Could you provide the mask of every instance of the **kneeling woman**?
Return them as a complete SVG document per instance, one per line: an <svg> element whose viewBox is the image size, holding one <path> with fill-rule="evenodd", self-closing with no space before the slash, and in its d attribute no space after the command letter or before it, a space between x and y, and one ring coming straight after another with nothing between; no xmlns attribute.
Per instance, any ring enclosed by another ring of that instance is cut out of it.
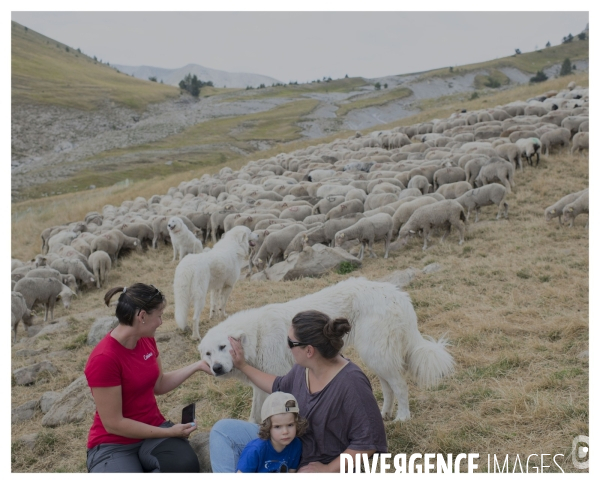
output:
<svg viewBox="0 0 600 484"><path fill-rule="evenodd" d="M154 396L164 394L176 388L198 370L212 374L206 363L201 361L175 371L163 373L160 357L154 337L156 329L162 324L162 315L166 302L162 293L153 286L138 283L126 288L119 287L109 290L104 298L107 307L114 294L121 292L116 309L119 324L101 340L91 353L85 368L85 374L97 408L88 438L87 467L89 472L200 472L197 457L186 438L196 429L195 423L175 425L163 418Z"/></svg>
<svg viewBox="0 0 600 484"><path fill-rule="evenodd" d="M276 376L265 373L246 363L242 346L238 341L230 338L233 365L244 373L253 384L267 393L279 391L293 394L297 399L300 416L308 420L308 430L300 438L302 445L302 456L297 472L340 472L340 454L375 453L388 452L384 424L368 378L358 366L343 357L339 352L343 346L343 337L352 328L346 319L331 320L327 315L317 311L306 311L296 314L288 331L287 343L296 363L286 376ZM213 472L235 472L241 451L246 444L257 437L258 425L236 420L221 420L210 431L210 453Z"/></svg>

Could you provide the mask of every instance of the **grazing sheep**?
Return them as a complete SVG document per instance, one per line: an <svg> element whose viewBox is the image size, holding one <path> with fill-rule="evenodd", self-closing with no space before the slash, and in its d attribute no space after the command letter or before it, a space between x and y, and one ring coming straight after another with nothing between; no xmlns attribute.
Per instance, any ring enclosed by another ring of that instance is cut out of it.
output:
<svg viewBox="0 0 600 484"><path fill-rule="evenodd" d="M82 283L91 286L94 284L95 280L92 273L88 271L81 261L77 259L71 259L59 258L51 263L50 267L57 270L63 274L72 274L76 279L78 284Z"/></svg>
<svg viewBox="0 0 600 484"><path fill-rule="evenodd" d="M390 243L392 235L392 228L393 224L391 215L382 213L370 217L366 217L361 219L353 225L336 233L334 239L335 246L341 246L344 242L349 240L358 239L361 244L361 248L359 254L359 260L363 260L365 245L367 245L370 252L370 257L377 257L371 248L374 242L381 239L385 240L385 253L384 258L388 257Z"/></svg>
<svg viewBox="0 0 600 484"><path fill-rule="evenodd" d="M584 122L589 121L589 116L569 116L564 118L561 123L561 127L562 127L570 131L570 136L578 132L580 125Z"/></svg>
<svg viewBox="0 0 600 484"><path fill-rule="evenodd" d="M348 201L356 199L359 200L364 203L366 199L367 195L366 191L359 188L356 188L351 190L347 193L345 197L345 201Z"/></svg>
<svg viewBox="0 0 600 484"><path fill-rule="evenodd" d="M521 159L523 157L525 157L529 165L533 167L533 156L536 155L536 167L538 166L540 157L540 150L541 144L540 139L534 137L532 138L525 138L517 140L515 144L519 150L519 165L522 171L523 169ZM515 167L516 170L516 164Z"/></svg>
<svg viewBox="0 0 600 484"><path fill-rule="evenodd" d="M371 168L375 163L371 162L360 162L356 161L358 162L352 162L347 164L343 166L343 171L361 171L366 172L368 173Z"/></svg>
<svg viewBox="0 0 600 484"><path fill-rule="evenodd" d="M77 237L70 243L71 247L79 252L86 257L88 257L91 252L90 242L89 244L84 238Z"/></svg>
<svg viewBox="0 0 600 484"><path fill-rule="evenodd" d="M52 277L58 279L76 293L78 289L76 279L72 274L63 274L56 270L48 267L49 268L43 267L45 268L39 268L33 269L28 272L25 277L29 277L48 278Z"/></svg>
<svg viewBox="0 0 600 484"><path fill-rule="evenodd" d="M50 278L22 278L15 286L15 292L21 293L25 300L28 309L32 309L35 303L39 302L45 306L45 315L44 322L48 321L48 314L50 311L50 317L53 321L53 312L55 303L58 298L62 299L64 307L68 309L70 306L71 299L74 294L69 288L61 283L58 279Z"/></svg>
<svg viewBox="0 0 600 484"><path fill-rule="evenodd" d="M563 224L562 218L563 212L564 207L578 199L583 193L588 191L588 188L583 190L569 194L561 198L559 201L545 209L545 221L550 222L553 218L558 217L559 224Z"/></svg>
<svg viewBox="0 0 600 484"><path fill-rule="evenodd" d="M48 252L55 252L58 247L62 245L70 245L72 241L76 238L78 234L74 232L70 231L62 231L49 238L48 242Z"/></svg>
<svg viewBox="0 0 600 484"><path fill-rule="evenodd" d="M442 195L444 199L455 199L459 197L474 187L467 181L461 181L442 185L438 190L434 193Z"/></svg>
<svg viewBox="0 0 600 484"><path fill-rule="evenodd" d="M30 311L27 306L24 296L19 292L11 291L11 324L13 335L13 342L16 343L17 329L19 322L22 320L25 326L28 327L32 325L33 318Z"/></svg>
<svg viewBox="0 0 600 484"><path fill-rule="evenodd" d="M486 156L478 157L468 160L464 167L465 172L467 177L466 181L473 186L482 166L486 165L489 162L490 158Z"/></svg>
<svg viewBox="0 0 600 484"><path fill-rule="evenodd" d="M266 268L269 268L274 261L285 253L286 248L298 233L306 231L306 227L302 224L295 224L277 231L266 236L264 241L261 246L253 261L254 266L256 266L259 271L263 270L265 262L267 260Z"/></svg>
<svg viewBox="0 0 600 484"><path fill-rule="evenodd" d="M396 236L401 228L410 218L415 211L422 206L438 202L434 198L427 196L421 196L423 197L418 197L399 206L394 213L392 217L393 222L392 233L392 237Z"/></svg>
<svg viewBox="0 0 600 484"><path fill-rule="evenodd" d="M582 213L589 214L589 190L587 190L579 196L576 200L566 205L563 209L563 216L566 223L570 222L569 227L573 227L574 220L578 215ZM587 223L586 226L587 229Z"/></svg>
<svg viewBox="0 0 600 484"><path fill-rule="evenodd" d="M108 253L113 261L116 262L119 254L122 249L133 249L141 251L141 245L139 239L133 237L129 237L119 230L113 229L100 235L95 238L90 245L92 252L99 250L102 250ZM87 258L85 262L87 265Z"/></svg>
<svg viewBox="0 0 600 484"><path fill-rule="evenodd" d="M574 154L576 150L580 151L585 150L589 150L589 132L578 132L573 138L573 144L571 150L571 154Z"/></svg>
<svg viewBox="0 0 600 484"><path fill-rule="evenodd" d="M326 214L332 209L346 201L346 196L338 195L336 196L329 196L322 199L316 204L313 206L311 215L320 214ZM355 190L351 190L349 193L353 192Z"/></svg>
<svg viewBox="0 0 600 484"><path fill-rule="evenodd" d="M369 194L364 204L364 211L375 209L394 202L398 200L398 195L391 193L377 193L373 194Z"/></svg>
<svg viewBox="0 0 600 484"><path fill-rule="evenodd" d="M433 178L433 187L435 192L441 186L445 184L457 182L466 180L466 175L465 170L459 167L447 167L445 168L441 168L435 171Z"/></svg>
<svg viewBox="0 0 600 484"><path fill-rule="evenodd" d="M416 188L420 190L423 195L429 193L430 186L429 182L425 176L420 175L416 175L412 177L408 183L407 188Z"/></svg>
<svg viewBox="0 0 600 484"><path fill-rule="evenodd" d="M299 222L303 221L305 218L313 214L311 206L305 205L307 206L292 206L286 209L281 212L280 219L291 219L295 220ZM344 199L343 195L341 198Z"/></svg>
<svg viewBox="0 0 600 484"><path fill-rule="evenodd" d="M404 246L407 242L409 237L415 236L422 229L424 241L423 250L427 250L429 232L435 227L446 228L446 231L442 237L442 243L450 232L452 227L456 227L459 232L459 245L464 244L464 236L466 216L460 203L455 200L444 200L433 204L423 206L417 209L399 232L398 241L402 240Z"/></svg>
<svg viewBox="0 0 600 484"><path fill-rule="evenodd" d="M97 251L89 255L88 261L93 271L94 276L96 280L96 284L97 288L101 288L108 280L108 274L111 269L111 258L106 252L102 251Z"/></svg>
<svg viewBox="0 0 600 484"><path fill-rule="evenodd" d="M363 204L360 200L355 199L343 203L332 209L327 213L326 220L331 220L336 218L340 218L351 214L360 213L364 212L365 208Z"/></svg>
<svg viewBox="0 0 600 484"><path fill-rule="evenodd" d="M470 190L455 200L459 203L467 210L466 219L468 220L472 209L476 211L475 223L478 222L479 213L482 206L493 205L498 205L498 211L496 219L499 219L503 207L504 209L504 217L508 219L508 205L505 200L506 196L506 187L497 183L493 183L481 187Z"/></svg>
<svg viewBox="0 0 600 484"><path fill-rule="evenodd" d="M475 181L477 186L479 187L490 184L490 183L499 182L505 186L509 195L511 192L511 187L514 187L514 168L512 164L498 157L493 157L488 164L484 165L480 170L479 174Z"/></svg>
<svg viewBox="0 0 600 484"><path fill-rule="evenodd" d="M549 155L551 148L558 146L569 146L570 141L571 133L569 129L563 128L558 128L543 134L540 138L541 148L541 154L545 154Z"/></svg>
<svg viewBox="0 0 600 484"><path fill-rule="evenodd" d="M500 157L514 164L515 168L519 167L523 172L523 168L521 158L521 150L517 144L510 143L507 143L496 146L495 149ZM539 161L539 154L538 156L538 163Z"/></svg>
<svg viewBox="0 0 600 484"><path fill-rule="evenodd" d="M126 235L130 237L134 237L140 240L142 248L147 248L148 244L151 244L154 238L154 232L150 224L146 223L125 223L114 228L122 231Z"/></svg>

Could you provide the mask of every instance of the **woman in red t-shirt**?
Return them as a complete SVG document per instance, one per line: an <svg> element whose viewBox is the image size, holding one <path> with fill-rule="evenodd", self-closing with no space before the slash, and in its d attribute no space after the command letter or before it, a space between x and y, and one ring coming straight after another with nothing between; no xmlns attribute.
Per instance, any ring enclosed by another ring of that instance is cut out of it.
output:
<svg viewBox="0 0 600 484"><path fill-rule="evenodd" d="M154 337L156 329L162 324L162 315L166 302L162 293L153 286L137 283L129 287L116 287L107 292L104 298L107 307L114 294L121 292L115 312L119 322L118 326L105 336L91 353L84 371L97 408L88 438L87 467L89 472L199 472L198 459L186 438L196 429L195 423L173 424L162 417L154 396L164 394L176 388L198 370L212 375L206 362L201 361L175 371L163 373L161 361Z"/></svg>

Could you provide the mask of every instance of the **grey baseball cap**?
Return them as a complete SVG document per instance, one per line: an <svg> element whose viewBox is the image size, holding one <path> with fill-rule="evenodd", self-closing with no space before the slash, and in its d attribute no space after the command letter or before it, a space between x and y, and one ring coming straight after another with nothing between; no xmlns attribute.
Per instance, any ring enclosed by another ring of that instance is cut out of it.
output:
<svg viewBox="0 0 600 484"><path fill-rule="evenodd" d="M261 411L261 418L263 422L268 418L274 415L286 413L299 413L299 408L296 399L292 394L281 392L275 392L270 395L267 398L264 402Z"/></svg>

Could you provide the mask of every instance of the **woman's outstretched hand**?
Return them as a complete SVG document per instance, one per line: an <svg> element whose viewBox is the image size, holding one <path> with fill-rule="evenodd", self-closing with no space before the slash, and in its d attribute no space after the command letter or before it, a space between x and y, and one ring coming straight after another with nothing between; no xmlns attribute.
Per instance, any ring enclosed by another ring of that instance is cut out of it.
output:
<svg viewBox="0 0 600 484"><path fill-rule="evenodd" d="M170 429L172 433L172 437L188 438L191 433L197 429L195 421L193 423L179 424L173 425Z"/></svg>
<svg viewBox="0 0 600 484"><path fill-rule="evenodd" d="M232 337L228 337L231 347L229 351L232 359L233 366L238 369L240 369L246 365L245 357L243 348L241 343L237 340Z"/></svg>
<svg viewBox="0 0 600 484"><path fill-rule="evenodd" d="M206 361L202 360L201 359L198 363L197 371L202 371L208 374L209 375L214 376L213 372L211 371L210 367Z"/></svg>

